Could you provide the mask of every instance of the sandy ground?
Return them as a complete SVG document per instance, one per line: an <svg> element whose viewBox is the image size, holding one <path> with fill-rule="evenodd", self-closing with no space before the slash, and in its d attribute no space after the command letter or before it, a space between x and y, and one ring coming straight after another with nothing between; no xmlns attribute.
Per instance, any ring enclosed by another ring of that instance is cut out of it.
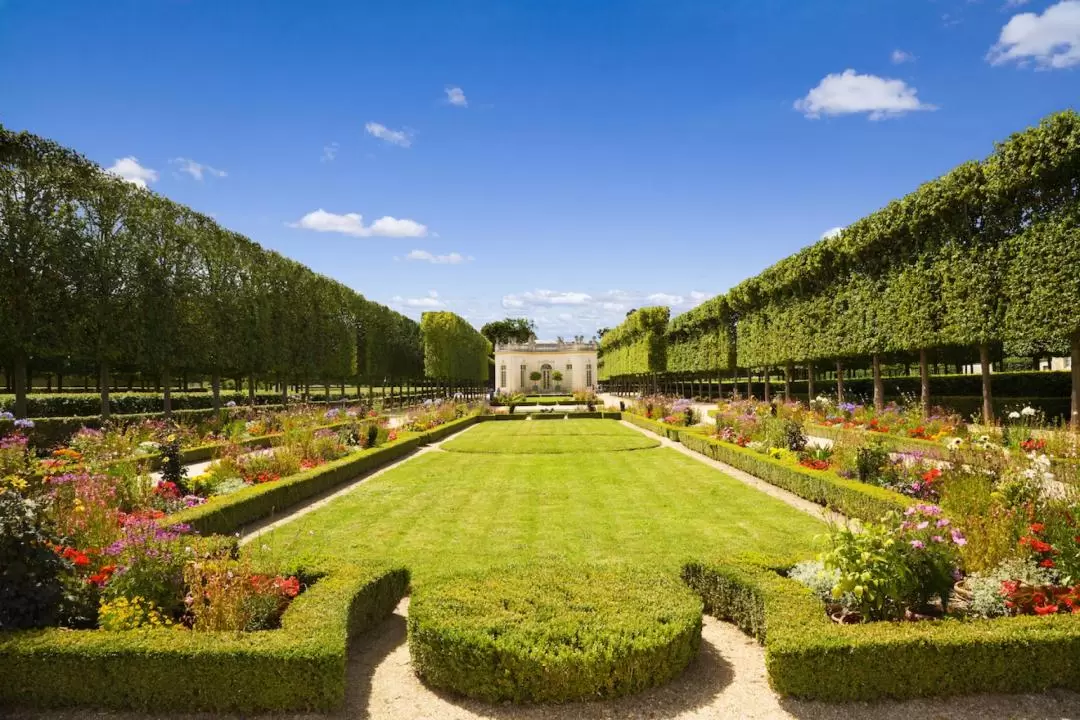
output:
<svg viewBox="0 0 1080 720"><path fill-rule="evenodd" d="M554 720L594 720L622 718L720 719L743 718L750 720L792 718L811 720L840 720L846 718L992 720L1015 718L1050 720L1080 717L1080 694L1060 690L1036 695L993 696L989 695L883 703L828 704L784 699L771 692L766 680L763 648L731 625L706 616L700 654L680 677L664 686L633 696L610 701L556 705L494 705L458 698L428 689L412 672L406 640L407 598L385 622L353 643L349 658L346 708L332 715L296 714L245 716L249 719L282 720L328 718L439 720L493 719ZM174 715L67 711L46 713L18 712L6 716L23 720L204 720L241 716L196 714Z"/></svg>

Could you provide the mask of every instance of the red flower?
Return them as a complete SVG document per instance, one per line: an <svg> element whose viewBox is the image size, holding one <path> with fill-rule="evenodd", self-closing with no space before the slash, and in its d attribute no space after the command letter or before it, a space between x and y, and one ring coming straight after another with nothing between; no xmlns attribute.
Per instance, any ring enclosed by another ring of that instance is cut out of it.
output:
<svg viewBox="0 0 1080 720"><path fill-rule="evenodd" d="M1045 529L1045 525L1042 523L1034 523L1029 526L1030 531L1034 533L1042 533Z"/></svg>
<svg viewBox="0 0 1080 720"><path fill-rule="evenodd" d="M287 578L285 578L279 576L274 579L274 583L276 587L282 595L288 598L294 598L299 594L300 588L299 580L295 576Z"/></svg>
<svg viewBox="0 0 1080 720"><path fill-rule="evenodd" d="M1030 546L1035 552L1042 553L1052 552L1053 548L1050 544L1032 537L1030 541Z"/></svg>
<svg viewBox="0 0 1080 720"><path fill-rule="evenodd" d="M1033 609L1037 615L1043 615L1054 614L1059 611L1059 606L1055 604L1051 604L1049 605L1036 605Z"/></svg>
<svg viewBox="0 0 1080 720"><path fill-rule="evenodd" d="M1048 558L1043 560L1038 564L1042 567L1051 568L1055 566L1054 560Z"/></svg>

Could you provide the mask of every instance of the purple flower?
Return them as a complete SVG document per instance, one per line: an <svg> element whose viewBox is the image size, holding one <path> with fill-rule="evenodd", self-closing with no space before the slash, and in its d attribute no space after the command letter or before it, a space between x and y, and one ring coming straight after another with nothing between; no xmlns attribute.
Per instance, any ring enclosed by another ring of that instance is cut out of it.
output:
<svg viewBox="0 0 1080 720"><path fill-rule="evenodd" d="M944 542L944 538L942 536L938 535L933 535L932 538L933 542L937 543L941 543Z"/></svg>
<svg viewBox="0 0 1080 720"><path fill-rule="evenodd" d="M35 425L33 420L26 418L22 418L14 421L14 427L17 429L32 429Z"/></svg>
<svg viewBox="0 0 1080 720"><path fill-rule="evenodd" d="M916 549L921 549L925 548L925 544L919 540L913 540L909 542L911 546Z"/></svg>
<svg viewBox="0 0 1080 720"><path fill-rule="evenodd" d="M961 546L966 545L967 541L963 534L959 530L953 529L951 532L951 536L952 540L956 545Z"/></svg>
<svg viewBox="0 0 1080 720"><path fill-rule="evenodd" d="M916 528L920 530L926 529L929 525L929 521L922 521L916 525Z"/></svg>
<svg viewBox="0 0 1080 720"><path fill-rule="evenodd" d="M947 518L941 518L936 522L936 526L939 528L947 527L950 524L950 520Z"/></svg>

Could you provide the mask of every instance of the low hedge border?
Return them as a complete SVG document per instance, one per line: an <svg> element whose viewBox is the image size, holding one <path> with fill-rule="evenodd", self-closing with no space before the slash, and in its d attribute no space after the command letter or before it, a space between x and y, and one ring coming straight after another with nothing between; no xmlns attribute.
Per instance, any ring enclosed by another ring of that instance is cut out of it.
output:
<svg viewBox="0 0 1080 720"><path fill-rule="evenodd" d="M546 414L533 413L523 414L492 414L480 416L483 421L519 421L531 418L536 419L603 419L622 420L622 413L617 411L613 412L592 411L594 412L561 412Z"/></svg>
<svg viewBox="0 0 1080 720"><path fill-rule="evenodd" d="M753 475L760 479L789 491L807 500L834 509L844 515L866 521L877 522L887 511L902 511L913 503L911 499L892 491L841 477L831 470L819 471L793 466L749 449L714 439L683 428L667 425L632 414L626 414L625 418L634 424L678 442L689 449Z"/></svg>
<svg viewBox="0 0 1080 720"><path fill-rule="evenodd" d="M586 401L577 401L576 400L525 400L512 403L493 401L489 403L492 407L501 407L512 406L516 407L539 406L583 406L589 403ZM602 404L598 401L594 401L594 405Z"/></svg>
<svg viewBox="0 0 1080 720"><path fill-rule="evenodd" d="M529 565L443 578L414 590L407 625L412 667L429 685L490 702L563 702L615 697L657 686L677 676L698 653L702 622L702 601L675 577L625 569L572 565Z"/></svg>
<svg viewBox="0 0 1080 720"><path fill-rule="evenodd" d="M207 633L165 629L138 631L67 630L55 629L0 633L0 707L38 708L77 706L121 710L246 712L265 711L331 711L344 705L346 682L346 651L349 640L390 615L409 585L409 571L399 567L370 567L351 565L320 565L303 569L323 576L293 602L283 616L281 629L248 633L222 632Z"/></svg>
<svg viewBox="0 0 1080 720"><path fill-rule="evenodd" d="M825 701L863 701L988 692L1001 693L1039 692L1052 688L1080 689L1080 616L1069 615L1009 617L990 620L949 620L917 622L882 622L842 626L829 621L822 604L807 588L778 574L775 569L747 563L722 561L717 563L690 563L683 568L683 579L701 595L707 613L732 622L764 644L770 685L782 695Z"/></svg>
<svg viewBox="0 0 1080 720"><path fill-rule="evenodd" d="M478 416L472 415L445 424L431 430L368 450L362 450L326 464L273 482L250 486L195 507L180 511L161 520L162 524L185 523L201 533L232 533L249 524L288 510L303 501L408 455L421 446L435 442L476 422Z"/></svg>

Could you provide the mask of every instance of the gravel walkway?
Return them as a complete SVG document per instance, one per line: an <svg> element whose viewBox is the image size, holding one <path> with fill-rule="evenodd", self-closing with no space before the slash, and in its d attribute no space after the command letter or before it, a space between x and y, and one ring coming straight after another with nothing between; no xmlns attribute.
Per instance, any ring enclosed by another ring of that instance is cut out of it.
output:
<svg viewBox="0 0 1080 720"><path fill-rule="evenodd" d="M706 720L795 718L807 720L841 720L849 718L985 720L1003 718L1051 720L1080 717L1080 694L1058 691L1034 695L993 696L982 695L959 698L899 702L832 704L781 699L767 685L763 649L733 626L710 617L705 618L701 651L684 674L668 684L633 696L610 701L559 705L494 705L458 698L426 688L412 672L406 640L407 598L390 618L353 644L348 663L348 684L345 710L331 715L303 714L278 714L255 716L191 714L175 715L74 711L13 713L10 717L25 720L199 720L243 717L249 720L314 720L318 718L364 718L372 720L467 720L471 719L574 720L603 720L621 718Z"/></svg>

